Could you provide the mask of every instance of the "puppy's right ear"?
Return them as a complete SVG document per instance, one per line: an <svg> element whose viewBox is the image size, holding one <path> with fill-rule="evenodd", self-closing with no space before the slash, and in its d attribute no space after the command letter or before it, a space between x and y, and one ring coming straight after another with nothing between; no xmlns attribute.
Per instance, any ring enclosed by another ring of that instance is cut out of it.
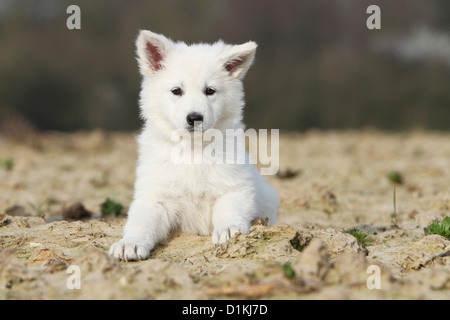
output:
<svg viewBox="0 0 450 320"><path fill-rule="evenodd" d="M173 42L162 35L158 34L145 30L141 30L137 38L136 42L136 46L139 66L143 74L153 74L164 67L164 61L170 51L173 47Z"/></svg>

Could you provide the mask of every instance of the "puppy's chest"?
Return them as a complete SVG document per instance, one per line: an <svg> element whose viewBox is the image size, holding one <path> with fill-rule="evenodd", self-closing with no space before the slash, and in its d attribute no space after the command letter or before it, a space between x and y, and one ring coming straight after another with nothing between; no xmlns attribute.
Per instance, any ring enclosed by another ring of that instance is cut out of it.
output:
<svg viewBox="0 0 450 320"><path fill-rule="evenodd" d="M207 166L201 165L189 165L173 168L171 170L169 185L172 190L179 192L187 198L201 202L206 201L210 201L222 195L230 190L228 181L228 177L224 177L223 173Z"/></svg>
<svg viewBox="0 0 450 320"><path fill-rule="evenodd" d="M212 231L212 222L211 218L213 213L213 208L219 197L227 192L228 188L219 181L212 183L207 174L203 171L190 168L185 168L181 180L172 175L168 191L169 195L168 200L173 202L176 206L177 216L181 230L185 232L203 235L209 235Z"/></svg>

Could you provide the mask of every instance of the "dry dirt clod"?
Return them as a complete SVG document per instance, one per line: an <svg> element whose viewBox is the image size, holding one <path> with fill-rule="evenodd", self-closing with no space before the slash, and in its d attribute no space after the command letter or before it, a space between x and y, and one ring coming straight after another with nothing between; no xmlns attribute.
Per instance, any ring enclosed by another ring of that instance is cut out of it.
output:
<svg viewBox="0 0 450 320"><path fill-rule="evenodd" d="M294 178L300 174L301 174L301 170L295 170L288 168L285 170L279 170L276 175L279 179L290 179Z"/></svg>
<svg viewBox="0 0 450 320"><path fill-rule="evenodd" d="M70 262L70 259L65 258L57 254L51 250L47 248L40 248L38 247L33 251L31 256L28 258L27 263L31 265L35 265L48 266L56 263L57 261Z"/></svg>
<svg viewBox="0 0 450 320"><path fill-rule="evenodd" d="M263 296L271 292L274 287L274 283L263 283L257 284L244 285L229 287L221 287L217 288L213 287L207 289L206 292L208 295L219 296L233 296L243 298L254 298Z"/></svg>
<svg viewBox="0 0 450 320"><path fill-rule="evenodd" d="M420 212L414 215L414 220L421 228L425 228L429 226L434 220L442 221L443 220L442 216L438 213L429 211L430 212Z"/></svg>
<svg viewBox="0 0 450 320"><path fill-rule="evenodd" d="M251 225L253 226L258 225L266 226L268 225L268 221L269 221L268 217L259 217L257 218L256 218L251 221Z"/></svg>
<svg viewBox="0 0 450 320"><path fill-rule="evenodd" d="M298 229L294 237L290 240L290 244L291 244L293 248L301 252L310 242L312 238L312 237L311 233L305 230L300 231Z"/></svg>
<svg viewBox="0 0 450 320"><path fill-rule="evenodd" d="M425 267L433 258L433 254L425 252L419 249L408 249L398 253L393 260L393 264L397 267L403 272L410 270L418 270Z"/></svg>
<svg viewBox="0 0 450 320"><path fill-rule="evenodd" d="M450 240L447 239L442 236L433 234L434 235L428 235L416 242L412 245L412 248L417 248L430 253L439 254L445 252L446 250L450 250Z"/></svg>
<svg viewBox="0 0 450 320"><path fill-rule="evenodd" d="M325 242L319 239L315 238L310 241L303 250L301 254L298 256L293 265L293 268L297 277L306 278L313 278L317 281L321 281L324 277L328 271L330 267L328 250Z"/></svg>
<svg viewBox="0 0 450 320"><path fill-rule="evenodd" d="M77 202L67 208L63 209L62 214L63 219L66 220L78 220L87 219L91 218L92 214L92 212L88 211L81 202Z"/></svg>
<svg viewBox="0 0 450 320"><path fill-rule="evenodd" d="M27 213L25 208L23 206L17 205L13 205L15 206L10 207L5 210L5 213L10 216L29 216L31 215Z"/></svg>
<svg viewBox="0 0 450 320"><path fill-rule="evenodd" d="M0 214L0 227L9 223L10 221L8 220L8 216L5 214Z"/></svg>
<svg viewBox="0 0 450 320"><path fill-rule="evenodd" d="M349 234L341 232L332 228L328 228L324 230L320 229L311 231L313 236L322 239L326 243L330 256L333 257L340 254L345 253L360 254L367 255L368 253L367 249L362 246L357 240L356 238Z"/></svg>

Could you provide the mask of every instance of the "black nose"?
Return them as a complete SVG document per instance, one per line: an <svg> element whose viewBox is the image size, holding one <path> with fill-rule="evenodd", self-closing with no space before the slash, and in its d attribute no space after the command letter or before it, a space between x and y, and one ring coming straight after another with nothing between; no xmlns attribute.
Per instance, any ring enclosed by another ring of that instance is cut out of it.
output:
<svg viewBox="0 0 450 320"><path fill-rule="evenodd" d="M188 114L186 119L189 125L194 126L194 125L196 121L201 122L203 121L203 115L196 112L194 112L189 114Z"/></svg>

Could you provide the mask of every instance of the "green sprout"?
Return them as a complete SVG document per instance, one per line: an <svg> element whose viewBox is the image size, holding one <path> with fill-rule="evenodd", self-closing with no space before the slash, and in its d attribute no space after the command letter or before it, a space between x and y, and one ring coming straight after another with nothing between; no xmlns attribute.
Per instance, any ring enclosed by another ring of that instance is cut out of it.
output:
<svg viewBox="0 0 450 320"><path fill-rule="evenodd" d="M391 215L391 222L393 226L398 228L398 220L396 206L396 189L394 185L393 194L393 203L394 211Z"/></svg>
<svg viewBox="0 0 450 320"><path fill-rule="evenodd" d="M450 240L450 217L446 216L443 221L434 220L426 229L425 227L425 234L429 235L431 234L435 234L440 235Z"/></svg>
<svg viewBox="0 0 450 320"><path fill-rule="evenodd" d="M12 170L14 163L12 159L8 158L3 158L5 159L0 159L0 167L5 169L9 171L10 170Z"/></svg>
<svg viewBox="0 0 450 320"><path fill-rule="evenodd" d="M112 215L116 216L116 217L120 215L120 214L123 209L123 205L120 203L110 199L111 198L107 198L101 205L101 210L102 216L107 216Z"/></svg>
<svg viewBox="0 0 450 320"><path fill-rule="evenodd" d="M281 269L282 269L285 276L289 279L294 279L295 277L295 272L290 262L285 262L285 263L281 265Z"/></svg>
<svg viewBox="0 0 450 320"><path fill-rule="evenodd" d="M396 171L390 171L387 176L390 182L400 185L403 184L404 180L403 176L400 172Z"/></svg>
<svg viewBox="0 0 450 320"><path fill-rule="evenodd" d="M362 246L366 247L371 245L373 241L372 239L368 238L369 235L355 228L345 232L356 238L356 239Z"/></svg>

